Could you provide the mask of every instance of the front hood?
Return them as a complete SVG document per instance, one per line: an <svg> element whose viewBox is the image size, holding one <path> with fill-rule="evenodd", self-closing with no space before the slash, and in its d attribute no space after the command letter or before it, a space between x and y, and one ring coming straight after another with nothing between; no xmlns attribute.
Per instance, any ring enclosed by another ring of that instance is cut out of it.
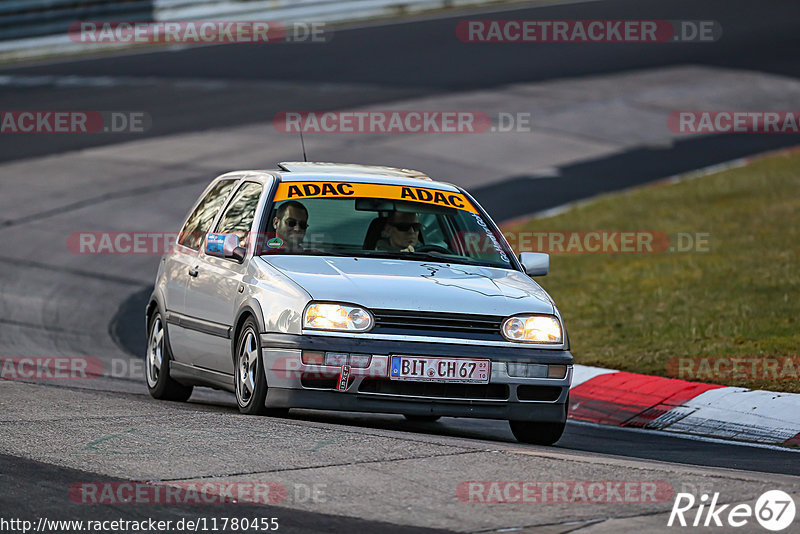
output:
<svg viewBox="0 0 800 534"><path fill-rule="evenodd" d="M314 299L352 303L375 309L394 309L494 315L510 315L518 313L554 313L554 307L548 294L528 276L518 271L467 265L387 259L304 256L274 256L262 259L277 268L306 290Z"/></svg>

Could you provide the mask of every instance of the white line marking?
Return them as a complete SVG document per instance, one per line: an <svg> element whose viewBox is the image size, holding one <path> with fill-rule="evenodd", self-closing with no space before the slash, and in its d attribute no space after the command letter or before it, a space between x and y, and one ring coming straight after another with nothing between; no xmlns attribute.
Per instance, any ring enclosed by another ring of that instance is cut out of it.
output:
<svg viewBox="0 0 800 534"><path fill-rule="evenodd" d="M211 90L224 90L232 85L230 81L198 78L174 78L111 76L88 76L68 75L64 76L44 75L37 76L19 75L0 75L0 86L11 87L22 87L26 88L33 87L111 87L132 86L136 87L153 86L170 86Z"/></svg>
<svg viewBox="0 0 800 534"><path fill-rule="evenodd" d="M616 370L580 365L575 364L573 368L573 378L571 388L573 388L598 376L620 372Z"/></svg>
<svg viewBox="0 0 800 534"><path fill-rule="evenodd" d="M800 449L776 445L747 442L739 441L687 434L683 434L654 430L631 427L624 427L569 419L569 424L573 424L600 428L609 429L614 429L640 433L657 435L663 437L673 437L679 439L685 439L727 445L733 445L767 449L786 452L796 453L800 453Z"/></svg>

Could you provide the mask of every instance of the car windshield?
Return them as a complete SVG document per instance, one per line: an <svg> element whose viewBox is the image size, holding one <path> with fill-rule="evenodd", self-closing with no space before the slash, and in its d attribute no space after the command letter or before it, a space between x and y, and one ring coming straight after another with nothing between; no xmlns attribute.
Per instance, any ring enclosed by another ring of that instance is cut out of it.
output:
<svg viewBox="0 0 800 534"><path fill-rule="evenodd" d="M506 245L500 233L492 230L492 225L475 208L464 194L433 189L390 185L329 182L285 182L280 184L265 226L265 232L256 247L259 255L324 255L391 258L479 265L514 269L509 258L513 253Z"/></svg>

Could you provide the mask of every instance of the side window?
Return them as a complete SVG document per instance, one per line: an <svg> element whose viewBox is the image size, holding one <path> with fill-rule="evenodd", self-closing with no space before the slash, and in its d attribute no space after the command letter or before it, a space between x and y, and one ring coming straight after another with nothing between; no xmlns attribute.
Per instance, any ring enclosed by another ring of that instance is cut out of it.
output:
<svg viewBox="0 0 800 534"><path fill-rule="evenodd" d="M182 245L197 250L202 246L206 232L207 234L215 217L237 180L224 180L219 182L213 187L199 204L189 217L182 230L178 242Z"/></svg>
<svg viewBox="0 0 800 534"><path fill-rule="evenodd" d="M240 246L247 247L247 241L258 204L259 199L262 192L262 185L252 182L247 182L238 190L233 199L221 218L218 227L217 233L229 233L236 234L239 238Z"/></svg>

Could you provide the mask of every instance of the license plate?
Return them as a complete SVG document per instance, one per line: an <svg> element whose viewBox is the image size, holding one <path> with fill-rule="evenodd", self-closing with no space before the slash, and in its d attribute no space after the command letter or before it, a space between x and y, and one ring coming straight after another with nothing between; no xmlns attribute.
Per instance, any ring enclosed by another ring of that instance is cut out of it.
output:
<svg viewBox="0 0 800 534"><path fill-rule="evenodd" d="M395 355L391 357L390 379L399 380L462 383L489 383L491 361L484 359L438 358Z"/></svg>

